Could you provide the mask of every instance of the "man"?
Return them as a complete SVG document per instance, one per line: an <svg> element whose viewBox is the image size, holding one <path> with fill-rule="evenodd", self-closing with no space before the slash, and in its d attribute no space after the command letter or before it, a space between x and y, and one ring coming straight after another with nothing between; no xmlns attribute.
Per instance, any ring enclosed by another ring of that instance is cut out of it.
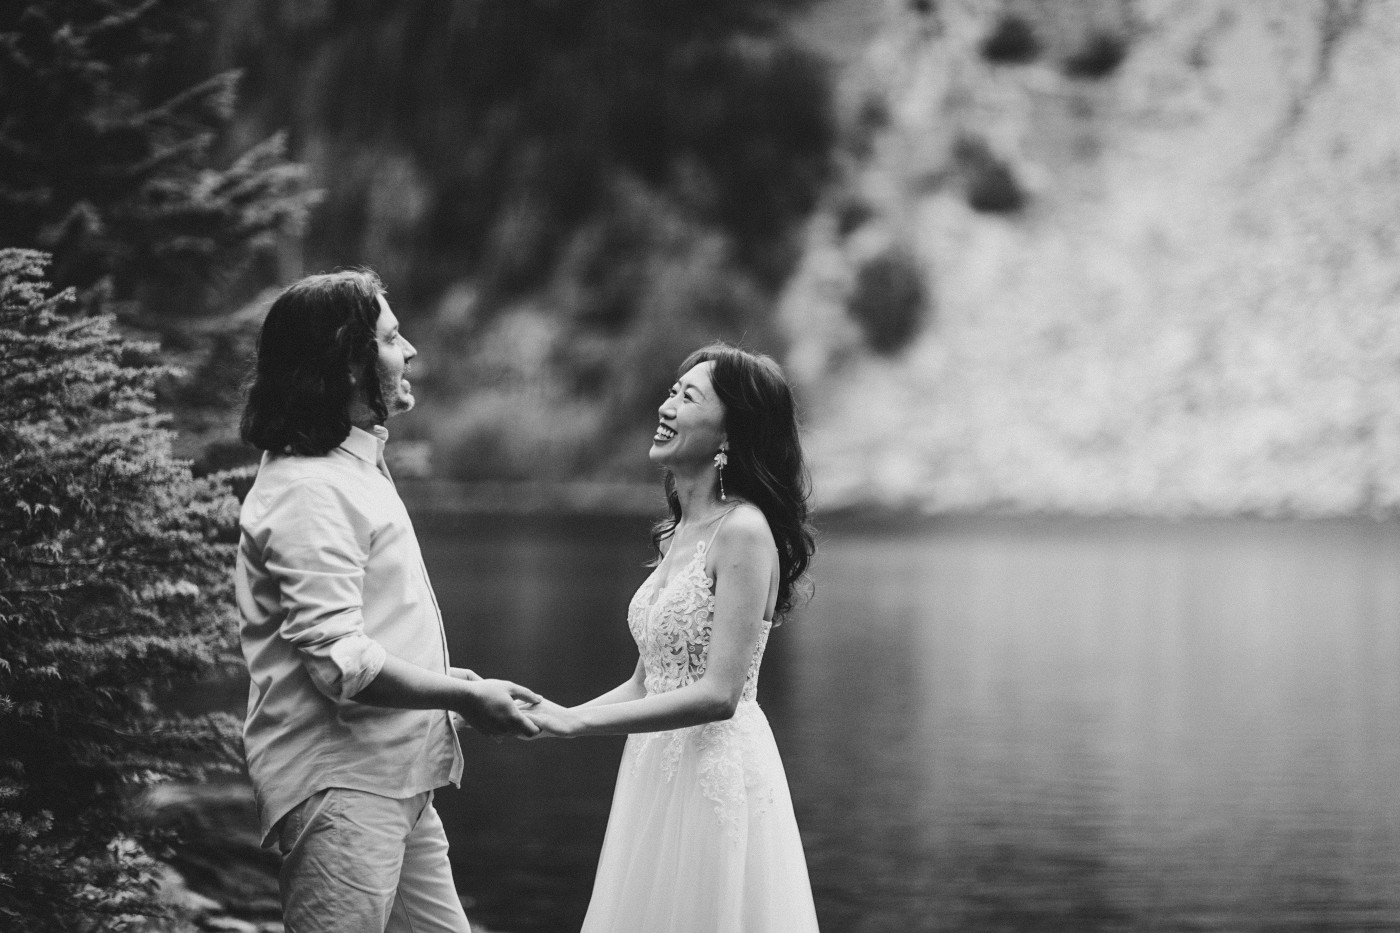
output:
<svg viewBox="0 0 1400 933"><path fill-rule="evenodd" d="M252 678L244 738L265 847L276 843L284 857L279 881L288 933L366 933L470 930L451 877L444 830L431 801L434 788L461 780L462 756L450 714L455 713L482 734L531 736L539 731L519 709L541 699L523 687L449 666L442 622L411 523L384 465L385 420L414 407L407 366L418 353L402 335L377 276L362 270L311 276L292 285L272 304L259 337L255 378L242 420L242 437L266 453L242 508L236 579L243 651Z"/></svg>

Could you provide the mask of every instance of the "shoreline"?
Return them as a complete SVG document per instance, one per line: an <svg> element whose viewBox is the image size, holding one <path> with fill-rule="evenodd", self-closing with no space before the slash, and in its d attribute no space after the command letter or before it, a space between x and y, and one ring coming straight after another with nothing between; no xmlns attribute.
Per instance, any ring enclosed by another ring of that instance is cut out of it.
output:
<svg viewBox="0 0 1400 933"><path fill-rule="evenodd" d="M1167 509L1152 511L1124 509L1079 510L990 505L980 508L937 508L921 502L887 503L869 500L825 504L815 501L812 514L817 525L830 525L834 530L879 529L894 531L916 531L939 527L1014 526L1034 527L1055 524L1067 526L1214 525L1239 524L1383 524L1400 522L1400 511L1385 509L1333 511L1278 507L1273 509L1244 508L1234 511ZM398 492L415 521L451 526L462 521L547 520L656 521L667 512L662 486L658 483L570 481L463 482L443 479L409 478L397 480Z"/></svg>
<svg viewBox="0 0 1400 933"><path fill-rule="evenodd" d="M550 482L523 481L515 482L461 482L448 480L415 478L397 480L396 485L400 496L411 513L443 516L475 516L574 515L658 518L666 510L664 495L660 483Z"/></svg>

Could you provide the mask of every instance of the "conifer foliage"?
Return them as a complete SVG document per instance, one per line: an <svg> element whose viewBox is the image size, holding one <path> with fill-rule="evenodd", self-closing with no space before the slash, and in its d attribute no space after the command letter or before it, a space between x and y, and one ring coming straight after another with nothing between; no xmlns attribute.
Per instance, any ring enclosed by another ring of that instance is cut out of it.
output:
<svg viewBox="0 0 1400 933"><path fill-rule="evenodd" d="M222 477L192 478L188 464L171 458L170 435L153 406L155 381L167 373L154 346L122 338L109 315L71 315L72 291L55 294L44 280L46 256L32 250L0 249L0 463L0 683L0 928L27 931L121 929L126 919L152 909L151 839L130 804L145 787L168 778L189 778L237 765L236 724L227 717L184 716L169 709L172 689L204 677L229 661L232 602L229 583L237 505Z"/></svg>
<svg viewBox="0 0 1400 933"><path fill-rule="evenodd" d="M313 195L300 190L305 168L285 160L283 137L277 133L228 160L222 153L236 98L237 72L210 75L205 46L210 0L14 0L0 5L0 96L0 245L37 247L52 254L51 281L78 288L84 303L108 293L119 300L136 302L143 314L198 312L260 252L300 226Z"/></svg>

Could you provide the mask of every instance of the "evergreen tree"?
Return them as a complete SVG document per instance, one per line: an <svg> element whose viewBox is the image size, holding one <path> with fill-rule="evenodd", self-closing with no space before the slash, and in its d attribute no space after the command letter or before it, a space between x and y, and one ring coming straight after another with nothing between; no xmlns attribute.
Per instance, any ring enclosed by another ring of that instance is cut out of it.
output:
<svg viewBox="0 0 1400 933"><path fill-rule="evenodd" d="M219 167L225 129L233 117L237 72L209 75L204 34L211 7L206 0L17 0L0 8L0 245L43 249L53 255L51 279L61 287L76 287L85 303L106 293L143 311L188 314L204 310L259 252L300 227L310 196L299 191L304 169L283 159L283 138L276 134Z"/></svg>
<svg viewBox="0 0 1400 933"><path fill-rule="evenodd" d="M130 917L154 910L150 853L158 843L129 804L152 783L237 767L236 724L230 717L189 717L169 709L172 690L205 677L230 661L232 545L227 542L238 508L222 477L192 478L188 464L171 458L170 437L153 405L155 382L169 372L154 346L121 337L110 315L71 315L73 291L54 294L43 280L45 257L36 251L0 250L0 462L7 464L0 476L0 929L32 931L119 930Z"/></svg>
<svg viewBox="0 0 1400 933"><path fill-rule="evenodd" d="M191 376L161 385L162 400L175 417L182 449L213 464L246 461L248 455L236 442L237 365L257 323L248 315L229 314L283 274L275 247L295 242L315 194L304 189L304 167L286 160L282 134L251 136L232 127L238 71L215 72L210 52L217 39L209 23L219 6L209 0L16 0L0 5L0 247L39 248L53 255L49 278L60 288L73 287L83 311L116 310L124 325L157 337Z"/></svg>

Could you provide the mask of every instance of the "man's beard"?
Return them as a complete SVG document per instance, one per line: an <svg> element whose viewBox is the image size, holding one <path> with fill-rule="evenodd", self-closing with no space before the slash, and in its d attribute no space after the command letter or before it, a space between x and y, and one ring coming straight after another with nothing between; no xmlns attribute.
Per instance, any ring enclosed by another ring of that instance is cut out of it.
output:
<svg viewBox="0 0 1400 933"><path fill-rule="evenodd" d="M411 394L405 395L401 389L402 373L399 378L394 378L378 364L376 368L381 401L384 407L386 416L392 416L410 411L414 406L416 401Z"/></svg>

